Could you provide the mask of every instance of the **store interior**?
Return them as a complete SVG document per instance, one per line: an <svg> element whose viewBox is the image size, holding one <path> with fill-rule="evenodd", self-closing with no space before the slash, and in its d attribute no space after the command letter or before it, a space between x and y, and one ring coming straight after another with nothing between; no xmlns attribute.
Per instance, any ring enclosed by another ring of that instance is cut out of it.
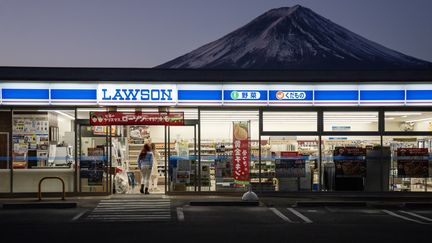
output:
<svg viewBox="0 0 432 243"><path fill-rule="evenodd" d="M90 126L83 123L78 130L74 129L75 118L79 123L89 119L89 111L107 111L103 108L78 108L76 119L74 110L14 110L11 127L13 183L13 192L36 192L35 184L44 176L60 176L65 178L67 192L74 191L74 174L77 167L77 192L106 192L111 190L119 194L132 194L139 193L140 174L137 168L136 159L144 143L154 143L158 154L157 167L157 186L151 189L150 193L164 193L168 191L246 191L248 186L235 183L233 176L233 136L234 122L249 122L250 161L250 182L253 189L267 191L415 191L419 192L432 191L432 161L429 156L432 148L432 136L407 136L402 133L414 131L426 133L432 131L432 112L396 111L385 112L385 131L397 132L402 135L383 136L381 145L381 136L351 136L348 132L378 132L378 111L346 112L330 111L324 113L323 132L335 132L335 135L323 135L320 143L318 134L314 136L276 135L286 132L317 132L317 111L294 112L288 111L263 111L263 131L277 134L259 136L259 110L216 110L206 109L200 111L200 141L198 141L197 126L173 126L165 133L165 126ZM5 181L0 188L0 192L7 192L9 185L6 179L10 170L8 162L0 161L0 173ZM170 110L184 112L186 120L198 120L198 108L174 108ZM57 183L46 183L45 191L58 191L61 186ZM133 112L133 108L120 108L116 111ZM76 130L77 134L78 151L74 151ZM158 109L145 109L140 111L157 113ZM200 145L201 160L198 164L198 149ZM74 165L76 153L78 164ZM112 169L107 169L110 160ZM377 152L381 159L376 159Z"/></svg>

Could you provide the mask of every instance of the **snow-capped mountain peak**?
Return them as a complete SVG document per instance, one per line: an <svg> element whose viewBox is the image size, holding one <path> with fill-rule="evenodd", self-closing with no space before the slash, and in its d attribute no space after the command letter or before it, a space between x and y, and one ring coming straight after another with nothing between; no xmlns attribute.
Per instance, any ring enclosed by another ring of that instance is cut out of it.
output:
<svg viewBox="0 0 432 243"><path fill-rule="evenodd" d="M203 46L187 54L159 66L157 68L202 68L225 69L339 69L347 68L351 69L404 68L415 69L432 67L431 63L417 59L387 48L364 38L332 22L309 9L299 5L291 7L286 7L270 10L238 29L217 40Z"/></svg>

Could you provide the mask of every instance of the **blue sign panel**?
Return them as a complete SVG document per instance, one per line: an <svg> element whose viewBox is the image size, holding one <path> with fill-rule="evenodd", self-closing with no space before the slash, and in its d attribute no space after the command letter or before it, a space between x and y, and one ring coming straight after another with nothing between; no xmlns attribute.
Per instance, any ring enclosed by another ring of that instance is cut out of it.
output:
<svg viewBox="0 0 432 243"><path fill-rule="evenodd" d="M97 98L97 90L95 89L52 89L51 92L51 99L57 100L58 99L62 99L81 100L96 100Z"/></svg>
<svg viewBox="0 0 432 243"><path fill-rule="evenodd" d="M197 101L204 100L209 101L207 100L217 101L221 101L222 99L222 91L220 90L178 90L178 99L179 101L184 100L192 100Z"/></svg>
<svg viewBox="0 0 432 243"><path fill-rule="evenodd" d="M358 91L356 90L316 90L314 99L317 101L357 101L359 97L358 96Z"/></svg>
<svg viewBox="0 0 432 243"><path fill-rule="evenodd" d="M2 89L2 98L5 100L9 100L7 99L13 100L13 99L17 100L26 99L26 100L31 99L39 100L42 99L49 99L49 90L47 89L13 89L6 88Z"/></svg>
<svg viewBox="0 0 432 243"><path fill-rule="evenodd" d="M432 100L432 90L407 90L407 100Z"/></svg>
<svg viewBox="0 0 432 243"><path fill-rule="evenodd" d="M267 96L267 90L263 91L264 90L224 90L223 97L224 101L267 101L268 97Z"/></svg>
<svg viewBox="0 0 432 243"><path fill-rule="evenodd" d="M105 82L94 83L89 84L73 83L51 85L51 82L42 82L35 85L24 83L13 83L1 82L0 87L0 102L6 104L44 104L48 105L65 104L97 104L128 105L172 105L183 104L216 105L220 106L227 105L268 105L273 106L306 105L385 105L427 105L432 104L432 83L422 85L418 84L412 85L362 85L358 86L352 85L328 85L322 84L315 86L301 86L270 84L272 85L238 84L220 84L216 85L204 84L183 84L169 83L165 84L127 83L122 84Z"/></svg>
<svg viewBox="0 0 432 243"><path fill-rule="evenodd" d="M404 100L405 98L405 91L403 90L361 90L360 93L360 97L361 101L376 100Z"/></svg>
<svg viewBox="0 0 432 243"><path fill-rule="evenodd" d="M313 91L311 90L278 90L280 91L274 90L270 90L269 93L269 100L272 101L276 101L280 100L287 101L312 101L313 99Z"/></svg>

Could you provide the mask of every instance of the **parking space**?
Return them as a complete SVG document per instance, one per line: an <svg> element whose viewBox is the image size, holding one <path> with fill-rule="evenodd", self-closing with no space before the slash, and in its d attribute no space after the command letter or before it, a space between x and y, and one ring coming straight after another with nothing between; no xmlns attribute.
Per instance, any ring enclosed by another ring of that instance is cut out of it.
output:
<svg viewBox="0 0 432 243"><path fill-rule="evenodd" d="M287 208L280 207L270 210L281 219L286 222L293 223L320 224L341 224L370 225L393 224L415 224L432 225L432 212L429 210L421 210L415 211L406 209L402 210L396 209L379 209L364 207L298 207L294 208L288 207Z"/></svg>
<svg viewBox="0 0 432 243"><path fill-rule="evenodd" d="M432 225L432 212L429 210L419 210L415 211L406 209L405 210L393 209L378 209L366 207L268 207L199 207L187 206L178 209L177 216L179 222L194 223L204 223L227 222L245 224L290 224L339 225L370 225L413 224Z"/></svg>

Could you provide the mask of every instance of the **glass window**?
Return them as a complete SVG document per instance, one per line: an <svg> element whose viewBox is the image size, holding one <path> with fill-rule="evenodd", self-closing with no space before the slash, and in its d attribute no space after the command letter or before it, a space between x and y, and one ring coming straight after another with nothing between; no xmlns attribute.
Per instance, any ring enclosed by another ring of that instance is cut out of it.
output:
<svg viewBox="0 0 432 243"><path fill-rule="evenodd" d="M323 118L324 120L324 131L378 131L378 112L346 112L348 111L341 112L324 112Z"/></svg>
<svg viewBox="0 0 432 243"><path fill-rule="evenodd" d="M432 112L408 112L385 112L385 131L399 131L403 132L416 131L432 131Z"/></svg>
<svg viewBox="0 0 432 243"><path fill-rule="evenodd" d="M75 158L74 160L75 137L74 127L75 117L75 110L20 110L13 110L12 125L12 146L13 188L13 192L37 192L39 180L44 177L56 176L62 178L66 185L66 191L69 192L73 191L74 184ZM57 192L61 191L61 183L58 181L50 180L43 183L42 191L47 192Z"/></svg>
<svg viewBox="0 0 432 243"><path fill-rule="evenodd" d="M11 130L12 126L11 125L11 114L12 114L10 110L0 110L0 121L1 119L0 127L0 193L5 193L10 192L10 175L11 171L9 166L10 160L11 148L10 150Z"/></svg>
<svg viewBox="0 0 432 243"><path fill-rule="evenodd" d="M322 190L327 191L382 191L385 186L386 189L388 184L382 186L381 181L382 175L389 175L386 170L381 170L380 160L373 160L377 157L375 153L380 150L380 137L362 136L324 136L322 145ZM374 172L385 171L381 175Z"/></svg>
<svg viewBox="0 0 432 243"><path fill-rule="evenodd" d="M317 112L263 112L263 130L266 131L317 131Z"/></svg>
<svg viewBox="0 0 432 243"><path fill-rule="evenodd" d="M216 111L201 111L201 191L243 191L247 189L245 181L249 176L250 161L258 159L254 155L258 154L258 147L257 142L258 140L259 114L257 110L220 110ZM241 155L236 162L234 159L235 150ZM236 163L240 164L240 167L236 167ZM236 175L233 173L239 173L242 175ZM239 169L236 172L235 168ZM248 151L246 154L242 153Z"/></svg>
<svg viewBox="0 0 432 243"><path fill-rule="evenodd" d="M432 165L430 157L432 146L432 136L387 136L383 138L383 144L390 148L391 156L390 185L390 190L395 191L415 191L419 192L432 191L432 185L431 181L432 173Z"/></svg>
<svg viewBox="0 0 432 243"><path fill-rule="evenodd" d="M254 188L257 190L269 191L308 191L317 190L319 186L319 167L318 163L319 159L319 141L317 136L261 136L261 188L259 182L259 170L260 166L258 160L251 162L251 182Z"/></svg>

